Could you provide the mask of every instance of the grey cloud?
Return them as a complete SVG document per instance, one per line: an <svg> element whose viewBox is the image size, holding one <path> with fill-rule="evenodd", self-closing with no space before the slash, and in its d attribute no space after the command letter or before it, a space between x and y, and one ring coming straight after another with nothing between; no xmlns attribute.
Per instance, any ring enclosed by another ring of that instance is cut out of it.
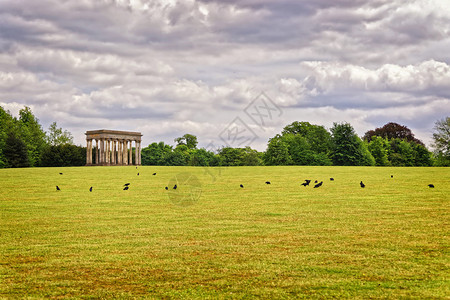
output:
<svg viewBox="0 0 450 300"><path fill-rule="evenodd" d="M45 120L68 124L78 131L85 125L93 129L98 126L128 127L131 119L151 136L150 124L157 127L161 136L188 129L212 138L235 117L263 90L293 118L316 118L315 124L344 116L362 131L382 120L402 120L419 128L430 123L429 119L441 118L450 111L444 107L450 96L448 91L450 58L447 49L450 45L449 13L438 0L389 1L349 0L283 0L177 1L141 0L69 1L43 0L39 1L1 1L0 9L0 102L15 108L18 103L32 106Z"/></svg>

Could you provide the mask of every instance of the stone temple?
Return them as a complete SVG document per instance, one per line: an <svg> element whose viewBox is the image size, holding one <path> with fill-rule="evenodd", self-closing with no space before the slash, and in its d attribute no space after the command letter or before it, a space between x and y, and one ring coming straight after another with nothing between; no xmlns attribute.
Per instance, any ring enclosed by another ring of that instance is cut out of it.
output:
<svg viewBox="0 0 450 300"><path fill-rule="evenodd" d="M119 165L141 165L141 140L142 134L139 132L135 132L111 130L100 130L86 131L87 152L86 159L86 166L91 166L96 165L100 166ZM133 159L133 141L134 143L135 150L134 161ZM93 158L93 149L95 150L95 162ZM95 149L93 144L94 139L95 141Z"/></svg>

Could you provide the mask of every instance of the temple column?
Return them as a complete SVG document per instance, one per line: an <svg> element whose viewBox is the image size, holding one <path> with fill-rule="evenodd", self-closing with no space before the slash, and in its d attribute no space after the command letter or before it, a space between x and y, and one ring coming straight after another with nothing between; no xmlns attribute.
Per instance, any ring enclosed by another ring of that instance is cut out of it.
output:
<svg viewBox="0 0 450 300"><path fill-rule="evenodd" d="M123 140L119 140L118 143L118 162L121 166L123 163Z"/></svg>
<svg viewBox="0 0 450 300"><path fill-rule="evenodd" d="M114 165L116 164L115 158L116 142L115 140L112 140L112 144L111 159L111 164Z"/></svg>
<svg viewBox="0 0 450 300"><path fill-rule="evenodd" d="M87 146L86 144L86 165L90 165L91 164L92 154L92 150L90 146L91 140L87 139L86 142Z"/></svg>
<svg viewBox="0 0 450 300"><path fill-rule="evenodd" d="M106 161L107 165L110 165L111 159L110 144L110 139L107 139L106 142Z"/></svg>
<svg viewBox="0 0 450 300"><path fill-rule="evenodd" d="M124 147L123 160L123 164L126 165L128 164L128 159L127 161L128 155L128 141L126 140L124 140Z"/></svg>
<svg viewBox="0 0 450 300"><path fill-rule="evenodd" d="M89 141L87 138L86 143L86 165L89 165Z"/></svg>
<svg viewBox="0 0 450 300"><path fill-rule="evenodd" d="M97 166L99 163L99 141L98 139L94 140L96 141L96 155L95 153L96 157L96 162L95 162Z"/></svg>
<svg viewBox="0 0 450 300"><path fill-rule="evenodd" d="M99 158L99 164L102 165L103 165L104 161L104 140L102 139L100 139L100 143Z"/></svg>
<svg viewBox="0 0 450 300"><path fill-rule="evenodd" d="M136 166L139 165L138 152L138 142L139 141L135 140L135 164Z"/></svg>
<svg viewBox="0 0 450 300"><path fill-rule="evenodd" d="M129 163L127 164L132 165L133 165L132 154L132 140L130 140L129 143L129 157L128 159Z"/></svg>
<svg viewBox="0 0 450 300"><path fill-rule="evenodd" d="M136 162L137 160L137 165L141 165L141 141L137 141L136 145L137 151L137 155Z"/></svg>
<svg viewBox="0 0 450 300"><path fill-rule="evenodd" d="M93 158L92 154L93 148L93 141L91 138L89 141L89 164L92 165L93 163Z"/></svg>

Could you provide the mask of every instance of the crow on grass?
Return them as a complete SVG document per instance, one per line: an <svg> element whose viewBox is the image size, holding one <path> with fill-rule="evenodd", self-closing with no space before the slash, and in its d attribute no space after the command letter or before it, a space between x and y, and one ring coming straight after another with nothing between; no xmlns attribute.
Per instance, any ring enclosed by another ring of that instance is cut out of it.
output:
<svg viewBox="0 0 450 300"><path fill-rule="evenodd" d="M306 187L306 186L310 186L309 185L311 181L312 180L307 180L309 179L305 180L305 182L300 185L302 185Z"/></svg>
<svg viewBox="0 0 450 300"><path fill-rule="evenodd" d="M361 188L365 188L365 185L361 180L360 184Z"/></svg>
<svg viewBox="0 0 450 300"><path fill-rule="evenodd" d="M314 187L315 188L319 188L321 185L322 187L323 181L321 181L321 182L316 184Z"/></svg>

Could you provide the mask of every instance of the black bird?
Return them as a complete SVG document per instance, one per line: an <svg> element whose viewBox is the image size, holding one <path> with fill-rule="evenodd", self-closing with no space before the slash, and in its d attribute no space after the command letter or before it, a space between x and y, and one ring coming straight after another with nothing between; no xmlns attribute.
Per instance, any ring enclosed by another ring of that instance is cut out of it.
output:
<svg viewBox="0 0 450 300"><path fill-rule="evenodd" d="M319 184L318 182L314 187L314 188L318 188L318 187L322 186L323 182L322 180Z"/></svg>
<svg viewBox="0 0 450 300"><path fill-rule="evenodd" d="M158 173L154 173L151 175L156 175Z"/></svg>
<svg viewBox="0 0 450 300"><path fill-rule="evenodd" d="M168 190L168 187L166 185L165 190Z"/></svg>
<svg viewBox="0 0 450 300"><path fill-rule="evenodd" d="M432 188L436 187L432 184L429 184L428 187Z"/></svg>
<svg viewBox="0 0 450 300"><path fill-rule="evenodd" d="M173 189L177 189L177 185L175 184L173 188Z"/></svg>
<svg viewBox="0 0 450 300"><path fill-rule="evenodd" d="M360 184L361 188L365 188L365 185L361 180Z"/></svg>
<svg viewBox="0 0 450 300"><path fill-rule="evenodd" d="M269 181L264 182L267 184L271 184L271 182Z"/></svg>
<svg viewBox="0 0 450 300"><path fill-rule="evenodd" d="M240 186L241 188L245 188L244 187L241 183Z"/></svg>
<svg viewBox="0 0 450 300"><path fill-rule="evenodd" d="M314 183L318 183L318 179L317 181L316 179Z"/></svg>
<svg viewBox="0 0 450 300"><path fill-rule="evenodd" d="M137 176L139 176L139 173L137 173Z"/></svg>
<svg viewBox="0 0 450 300"><path fill-rule="evenodd" d="M92 185L89 190L91 193L93 189Z"/></svg>
<svg viewBox="0 0 450 300"><path fill-rule="evenodd" d="M58 173L61 175L63 175L63 173Z"/></svg>
<svg viewBox="0 0 450 300"><path fill-rule="evenodd" d="M56 187L56 190L59 191L60 191L60 189L57 185Z"/></svg>
<svg viewBox="0 0 450 300"><path fill-rule="evenodd" d="M122 189L124 190L128 190L129 188L129 186L126 186Z"/></svg>
<svg viewBox="0 0 450 300"><path fill-rule="evenodd" d="M131 183L128 183L124 184L124 186L129 186L130 184Z"/></svg>
<svg viewBox="0 0 450 300"><path fill-rule="evenodd" d="M393 175L391 175L391 178L393 178Z"/></svg>
<svg viewBox="0 0 450 300"><path fill-rule="evenodd" d="M300 185L302 185L306 187L306 186L310 186L309 185L311 181L312 180L305 180L305 182Z"/></svg>
<svg viewBox="0 0 450 300"><path fill-rule="evenodd" d="M334 178L330 178L330 181L334 181Z"/></svg>

